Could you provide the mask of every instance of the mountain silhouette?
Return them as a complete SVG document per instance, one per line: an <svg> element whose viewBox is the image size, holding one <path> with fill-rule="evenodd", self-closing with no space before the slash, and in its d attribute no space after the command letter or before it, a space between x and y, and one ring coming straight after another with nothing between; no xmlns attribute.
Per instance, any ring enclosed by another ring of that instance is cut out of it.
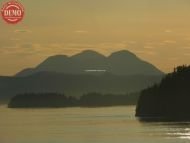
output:
<svg viewBox="0 0 190 143"><path fill-rule="evenodd" d="M48 58L36 67L32 68L25 69L17 74L16 76L10 77L0 77L0 102L2 100L7 102L10 98L18 94L31 93L46 93L50 92L57 93L63 93L67 96L72 96L79 97L85 94L89 93L96 92L104 94L110 93L111 94L124 94L134 92L138 92L143 89L151 85L160 81L164 74L158 69L154 66L140 59L134 54L128 51L120 51L113 53L109 56L105 56L95 51L88 50L72 56L60 55L52 56Z"/></svg>
<svg viewBox="0 0 190 143"><path fill-rule="evenodd" d="M138 74L145 75L161 75L164 73L151 64L142 60L139 58L134 54L126 50L116 52L107 57L97 52L91 50L87 50L77 54L69 57L65 55L61 55L53 56L48 58L36 67L32 69L26 69L16 74L16 76L25 76L33 74L39 72L46 71L55 72L59 72L69 74L80 74L93 73L93 74L99 71L100 72L104 73L105 72L110 73L116 75L134 75ZM90 71L92 72L87 72Z"/></svg>

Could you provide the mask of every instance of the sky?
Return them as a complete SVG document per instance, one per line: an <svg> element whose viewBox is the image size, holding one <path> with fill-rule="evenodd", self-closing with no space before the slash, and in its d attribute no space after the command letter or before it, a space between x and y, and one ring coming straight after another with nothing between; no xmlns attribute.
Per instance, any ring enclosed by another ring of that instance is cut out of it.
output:
<svg viewBox="0 0 190 143"><path fill-rule="evenodd" d="M87 49L94 50L107 56L113 52L121 50L128 50L134 53L140 58L153 64L164 72L171 72L175 66L186 64L190 64L190 0L18 0L24 5L26 14L23 21L21 23L14 25L7 24L0 17L0 75L13 75L23 69L27 68L34 67L50 56L55 55L73 55ZM0 5L2 8L2 4L8 0L0 0Z"/></svg>

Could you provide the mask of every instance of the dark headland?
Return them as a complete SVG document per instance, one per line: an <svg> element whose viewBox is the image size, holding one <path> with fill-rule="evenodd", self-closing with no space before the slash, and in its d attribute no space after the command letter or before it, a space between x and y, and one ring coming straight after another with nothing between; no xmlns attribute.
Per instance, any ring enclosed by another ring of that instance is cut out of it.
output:
<svg viewBox="0 0 190 143"><path fill-rule="evenodd" d="M174 72L169 74L164 78L162 79L161 83L153 86L142 91L138 103L136 110L136 116L142 121L190 121L190 66L178 66L180 67L175 68Z"/></svg>

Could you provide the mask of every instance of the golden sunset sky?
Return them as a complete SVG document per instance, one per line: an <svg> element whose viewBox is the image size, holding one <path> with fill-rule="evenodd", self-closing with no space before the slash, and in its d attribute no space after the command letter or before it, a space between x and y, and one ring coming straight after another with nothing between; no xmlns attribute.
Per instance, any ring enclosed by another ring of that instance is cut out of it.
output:
<svg viewBox="0 0 190 143"><path fill-rule="evenodd" d="M106 55L108 55L112 52L125 49L134 53L140 58L153 64L163 71L168 72L172 71L175 66L183 64L190 64L190 0L19 0L24 5L26 12L24 20L20 23L16 25L12 25L6 24L1 18L0 23L0 75L13 75L24 68L33 67L37 65L49 56L60 54L72 55L81 51L88 49L94 50ZM1 7L6 0L0 0Z"/></svg>

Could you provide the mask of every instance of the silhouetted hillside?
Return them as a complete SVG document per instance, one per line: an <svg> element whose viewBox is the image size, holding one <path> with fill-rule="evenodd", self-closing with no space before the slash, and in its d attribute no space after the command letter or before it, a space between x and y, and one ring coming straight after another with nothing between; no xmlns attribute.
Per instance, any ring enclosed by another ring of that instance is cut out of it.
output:
<svg viewBox="0 0 190 143"><path fill-rule="evenodd" d="M175 69L173 73L168 74L161 82L159 85L155 85L149 88L142 91L138 104L136 111L136 115L141 118L145 120L148 118L150 119L150 118L161 120L159 119L174 120L190 120L190 66L180 66Z"/></svg>
<svg viewBox="0 0 190 143"><path fill-rule="evenodd" d="M135 93L127 95L119 95L107 94L105 95L97 93L91 93L84 95L80 98L68 97L62 94L52 93L42 93L34 94L36 93L32 93L28 94L23 94L17 95L11 99L11 100L8 105L9 108L52 108L71 107L96 107L115 106L134 105L136 104L137 98L139 97L139 93Z"/></svg>
<svg viewBox="0 0 190 143"><path fill-rule="evenodd" d="M107 73L99 75L95 75L81 74L79 75L58 73L52 72L40 72L30 76L20 77L7 77L0 79L0 101L4 100L7 101L15 95L25 93L48 92L63 93L63 92L67 95L77 97L79 97L86 93L96 92L105 94L109 93L114 94L123 94L133 92L137 92L143 89L156 83L160 82L162 76L148 76L143 75L125 76L120 76L114 75Z"/></svg>
<svg viewBox="0 0 190 143"><path fill-rule="evenodd" d="M87 50L73 56L69 57L65 55L59 55L50 57L40 64L35 68L31 69L26 69L18 73L16 76L25 76L44 71L51 72L61 72L67 74L94 74L98 72L96 71L102 71L102 74L104 74L103 70L104 71L115 75L164 75L161 71L151 64L140 59L134 54L126 50L116 52L107 57L94 51L88 50ZM87 71L91 71L92 72L87 72Z"/></svg>

